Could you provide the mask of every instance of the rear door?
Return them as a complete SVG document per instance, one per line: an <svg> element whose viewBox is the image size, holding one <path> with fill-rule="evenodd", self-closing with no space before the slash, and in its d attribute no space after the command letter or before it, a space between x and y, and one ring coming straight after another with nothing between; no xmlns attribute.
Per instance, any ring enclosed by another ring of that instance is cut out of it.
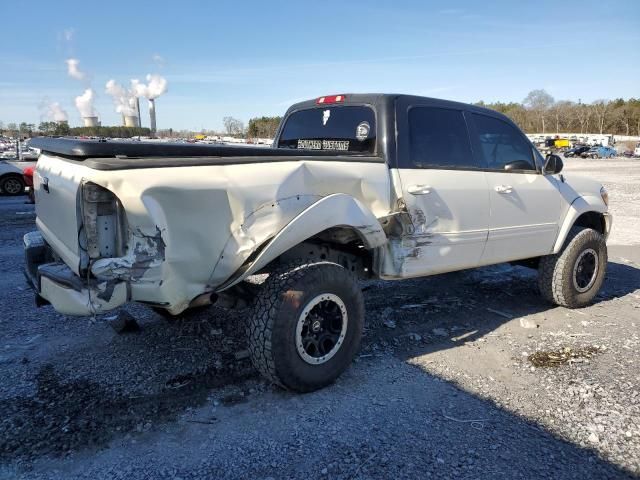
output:
<svg viewBox="0 0 640 480"><path fill-rule="evenodd" d="M414 232L403 239L403 260L401 276L417 276L474 267L479 263L487 237L489 220L489 196L485 173L473 154L464 113L460 110L426 105L400 105L398 107L398 170L402 188L402 196L413 222Z"/></svg>
<svg viewBox="0 0 640 480"><path fill-rule="evenodd" d="M467 115L473 120L472 133L475 149L488 167L486 176L489 186L490 204L491 212L487 245L481 260L481 264L489 264L544 255L550 252L556 239L561 202L561 198L557 185L558 180L554 176L542 174L541 158L526 137L516 127L505 121L495 117L478 113L472 113Z"/></svg>

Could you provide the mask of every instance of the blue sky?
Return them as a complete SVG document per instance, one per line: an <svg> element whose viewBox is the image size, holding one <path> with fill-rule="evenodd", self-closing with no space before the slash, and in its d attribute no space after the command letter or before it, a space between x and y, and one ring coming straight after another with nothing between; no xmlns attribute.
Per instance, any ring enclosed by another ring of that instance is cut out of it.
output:
<svg viewBox="0 0 640 480"><path fill-rule="evenodd" d="M640 97L640 0L585 1L365 1L259 1L101 2L37 1L2 3L3 26L0 53L0 122L38 122L45 119L39 107L45 100L59 102L69 115L70 125L81 123L73 99L90 85L97 93L95 105L104 125L120 123L111 98L105 91L105 83L112 78L124 84L153 72L165 76L168 82L168 92L157 100L158 128L221 128L223 116L230 115L246 121L253 116L282 114L291 102L333 93L358 92L388 92L409 93L463 101L521 101L531 89L544 88L556 98L589 101L601 98ZM88 78L81 81L68 77L65 58L76 57ZM147 123L146 104L143 109L143 123Z"/></svg>

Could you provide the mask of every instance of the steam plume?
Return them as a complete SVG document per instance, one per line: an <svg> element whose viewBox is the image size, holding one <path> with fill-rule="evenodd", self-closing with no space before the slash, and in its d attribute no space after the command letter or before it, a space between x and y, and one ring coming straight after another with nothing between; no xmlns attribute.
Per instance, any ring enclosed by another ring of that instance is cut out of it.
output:
<svg viewBox="0 0 640 480"><path fill-rule="evenodd" d="M58 102L52 102L45 98L42 103L38 106L41 112L41 119L52 120L56 122L68 121L68 117L67 113L61 106Z"/></svg>
<svg viewBox="0 0 640 480"><path fill-rule="evenodd" d="M97 116L93 104L94 99L95 95L93 89L89 88L84 91L83 94L75 98L75 104L79 112L82 117L93 117Z"/></svg>
<svg viewBox="0 0 640 480"><path fill-rule="evenodd" d="M112 96L117 112L127 116L132 116L136 115L135 102L135 93L126 89L114 80L112 79L106 83L105 91Z"/></svg>
<svg viewBox="0 0 640 480"><path fill-rule="evenodd" d="M86 76L84 72L79 69L79 60L74 58L70 58L66 60L68 75L73 78L77 80L84 80Z"/></svg>
<svg viewBox="0 0 640 480"><path fill-rule="evenodd" d="M147 84L145 84L136 79L131 80L132 89L136 97L145 97L148 99L156 99L167 91L167 82L165 78L156 74L150 74L146 76Z"/></svg>

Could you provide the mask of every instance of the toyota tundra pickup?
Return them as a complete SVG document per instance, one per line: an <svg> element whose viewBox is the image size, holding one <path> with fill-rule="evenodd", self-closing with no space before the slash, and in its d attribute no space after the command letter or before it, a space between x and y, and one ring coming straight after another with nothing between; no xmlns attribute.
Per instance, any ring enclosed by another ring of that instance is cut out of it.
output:
<svg viewBox="0 0 640 480"><path fill-rule="evenodd" d="M26 272L41 304L50 303L59 312L70 315L90 315L106 312L129 302L140 302L171 315L206 304L250 305L247 326L250 355L256 368L274 383L302 393L328 385L348 367L358 349L366 314L358 279L401 280L505 262L520 263L539 270L539 290L547 301L570 308L586 306L601 288L607 263L606 239L611 227L607 192L598 182L562 174L562 160L553 154L544 158L511 120L497 112L471 105L415 96L383 94L350 94L327 96L293 105L285 114L271 148L38 138L31 145L42 150L34 177L37 230L24 236Z"/></svg>

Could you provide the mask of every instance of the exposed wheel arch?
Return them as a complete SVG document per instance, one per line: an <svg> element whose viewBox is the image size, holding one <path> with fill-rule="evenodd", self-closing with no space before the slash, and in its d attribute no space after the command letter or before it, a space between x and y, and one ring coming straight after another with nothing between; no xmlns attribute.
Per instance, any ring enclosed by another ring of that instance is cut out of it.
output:
<svg viewBox="0 0 640 480"><path fill-rule="evenodd" d="M606 231L606 224L605 219L603 213L595 211L588 211L583 213L576 219L574 223L574 227L584 227L592 229L604 235Z"/></svg>
<svg viewBox="0 0 640 480"><path fill-rule="evenodd" d="M344 246L354 242L366 250L372 250L386 243L387 238L381 224L371 211L355 198L346 194L334 194L323 198L300 213L274 236L257 248L240 269L216 291L221 291L230 287L262 269L270 263L293 248L298 246L307 241L323 241Z"/></svg>
<svg viewBox="0 0 640 480"><path fill-rule="evenodd" d="M599 196L591 195L584 195L575 199L569 208L562 222L554 247L550 253L555 254L561 250L570 231L574 227L583 227L590 228L607 237L610 229L610 223L611 217L607 217L607 207Z"/></svg>

